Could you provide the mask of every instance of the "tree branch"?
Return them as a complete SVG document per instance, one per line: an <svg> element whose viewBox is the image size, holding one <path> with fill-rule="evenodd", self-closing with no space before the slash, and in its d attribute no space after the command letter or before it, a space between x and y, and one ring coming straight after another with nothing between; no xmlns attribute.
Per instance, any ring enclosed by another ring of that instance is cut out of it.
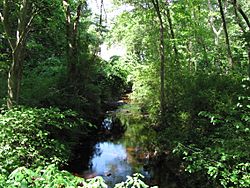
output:
<svg viewBox="0 0 250 188"><path fill-rule="evenodd" d="M244 11L243 11L241 7L237 2L237 0L232 0L228 2L234 5L232 6L236 6L235 7L241 15L245 21L250 31L250 22L248 17Z"/></svg>
<svg viewBox="0 0 250 188"><path fill-rule="evenodd" d="M81 15L82 3L80 3L77 8L77 15L74 22L74 26L73 31L75 32L76 31L79 24L80 17Z"/></svg>
<svg viewBox="0 0 250 188"><path fill-rule="evenodd" d="M13 51L15 45L15 41L13 40L14 38L15 37L11 36L11 32L9 18L11 14L9 3L9 1L8 0L4 0L3 3L3 13L1 13L1 20L3 23L3 27L6 34L7 39L10 46Z"/></svg>
<svg viewBox="0 0 250 188"><path fill-rule="evenodd" d="M218 31L216 28L214 22L214 17L213 16L209 16L209 22L212 29L216 36L219 36L223 29L223 24L222 22L220 26ZM213 10L211 3L211 0L208 0L208 7L210 12L210 14ZM226 9L227 8L224 8L224 12Z"/></svg>

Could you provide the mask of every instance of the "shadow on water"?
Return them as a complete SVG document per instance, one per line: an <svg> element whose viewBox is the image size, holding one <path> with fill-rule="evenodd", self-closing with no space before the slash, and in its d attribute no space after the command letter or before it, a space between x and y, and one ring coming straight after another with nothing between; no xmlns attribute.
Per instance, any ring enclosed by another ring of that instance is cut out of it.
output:
<svg viewBox="0 0 250 188"><path fill-rule="evenodd" d="M107 112L106 116L102 123L102 131L94 138L90 140L86 140L75 149L76 154L74 158L70 163L69 167L69 171L73 172L76 175L87 179L97 176L102 176L107 184L111 187L118 183L127 179L126 176L136 173L141 173L145 177L144 181L150 185L157 185L161 188L170 188L183 187L178 184L176 177L171 174L167 167L165 160L150 161L150 154L145 152L142 145L142 138L150 136L148 135L141 135L140 125L129 125L125 122L119 123L115 117L118 113L124 113L127 115L131 115L129 109L123 109L111 112ZM126 129L125 134L123 125L131 127Z"/></svg>

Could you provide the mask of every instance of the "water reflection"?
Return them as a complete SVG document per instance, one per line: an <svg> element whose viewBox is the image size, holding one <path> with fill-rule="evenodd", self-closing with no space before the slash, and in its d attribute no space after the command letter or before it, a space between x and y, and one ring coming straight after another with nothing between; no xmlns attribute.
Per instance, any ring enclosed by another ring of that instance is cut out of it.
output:
<svg viewBox="0 0 250 188"><path fill-rule="evenodd" d="M112 125L113 121L112 123L112 117L107 117L103 120L102 125L105 130L111 130L112 129Z"/></svg>
<svg viewBox="0 0 250 188"><path fill-rule="evenodd" d="M136 172L139 172L143 174L148 178L149 178L149 173L144 170L143 168L143 164L139 164L136 168L130 163L131 159L131 155L121 143L103 142L96 144L95 148L97 152L96 153L93 157L89 164L89 169L93 174L98 175L103 177L105 181L108 185L112 186L116 183L126 180L126 176L131 175Z"/></svg>
<svg viewBox="0 0 250 188"><path fill-rule="evenodd" d="M150 147L158 135L153 129L148 129L145 123L145 119L141 117L139 109L133 106L124 105L124 107L112 112L107 112L107 116L102 123L102 132L89 143L85 142L84 147L77 148L79 156L75 159L71 165L71 170L77 175L86 178L92 178L96 176L102 176L109 187L114 187L115 184L126 180L128 175L131 175L135 173L140 173L145 176L146 183L152 186L157 185L161 188L177 188L185 187L180 183L179 179L176 175L175 168L177 166L164 159L158 159L154 158L154 151L150 151ZM121 124L115 124L118 122L113 122L113 117L118 117ZM125 134L121 129L121 125L126 127ZM114 131L116 128L118 131ZM113 141L107 141L108 139Z"/></svg>

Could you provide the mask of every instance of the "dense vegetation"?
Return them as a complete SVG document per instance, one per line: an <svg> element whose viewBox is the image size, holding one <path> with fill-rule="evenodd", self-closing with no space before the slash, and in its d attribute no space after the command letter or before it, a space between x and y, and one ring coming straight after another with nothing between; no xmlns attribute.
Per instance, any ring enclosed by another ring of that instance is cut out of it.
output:
<svg viewBox="0 0 250 188"><path fill-rule="evenodd" d="M141 124L137 127L127 127L140 135L145 152L154 153L153 158L173 160L178 159L175 167L185 180L186 187L250 187L250 19L250 4L248 0L178 0L113 0L113 5L122 10L109 27L104 26L103 3L99 14L94 17L86 0L26 0L22 1L0 0L0 7L0 101L1 105L0 114L0 184L4 187L36 187L81 186L106 187L102 180L97 178L86 182L64 171L59 170L71 156L71 149L81 140L91 137L99 127L101 117L106 110L109 102L118 99L121 94L132 89L130 96L133 103L137 105L136 112L142 114ZM104 41L111 44L121 43L127 51L124 57L115 56L107 62L99 56L100 46ZM116 187L130 187L133 182L138 186L143 185L138 175ZM135 117L126 117L133 121ZM190 172L194 178L190 179Z"/></svg>
<svg viewBox="0 0 250 188"><path fill-rule="evenodd" d="M118 17L112 30L111 35L115 40L123 43L128 48L126 61L134 63L136 68L133 72L133 91L132 95L133 101L139 105L148 123L144 124L144 129L138 128L141 134L147 132L147 140L142 138L146 148L170 160L179 157L179 169L183 169L187 172L182 172L187 178L186 185L193 187L215 187L219 186L228 187L250 187L249 147L250 125L249 70L250 56L249 49L250 37L249 17L250 5L248 1L216 1L212 0L204 1L199 0L189 1L185 0L179 1L160 1L156 0L138 1L126 0L122 1L116 1L118 5L125 4L130 5L132 10L126 11ZM189 178L188 173L192 173L195 180Z"/></svg>

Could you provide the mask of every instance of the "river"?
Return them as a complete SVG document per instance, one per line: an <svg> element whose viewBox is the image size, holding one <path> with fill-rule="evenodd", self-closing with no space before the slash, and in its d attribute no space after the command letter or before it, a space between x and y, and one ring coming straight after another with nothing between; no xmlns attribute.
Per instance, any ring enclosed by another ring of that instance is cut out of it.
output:
<svg viewBox="0 0 250 188"><path fill-rule="evenodd" d="M75 175L88 179L97 176L102 176L105 181L110 187L114 187L115 184L126 180L128 175L129 176L135 173L140 173L145 177L144 181L151 186L156 185L162 188L173 188L180 187L175 177L166 172L166 166L164 160L157 167L150 162L150 154L144 151L142 142L150 135L142 135L140 130L143 126L141 123L122 121L118 124L114 121L114 117L116 117L117 113L128 116L132 115L129 109L134 106L119 108L115 111L107 113L102 123L103 130L99 134L99 138L95 139L91 142L83 144L79 147L78 146L79 155L71 165L71 171L73 171ZM122 134L116 134L121 132L120 126L126 126L126 131Z"/></svg>

